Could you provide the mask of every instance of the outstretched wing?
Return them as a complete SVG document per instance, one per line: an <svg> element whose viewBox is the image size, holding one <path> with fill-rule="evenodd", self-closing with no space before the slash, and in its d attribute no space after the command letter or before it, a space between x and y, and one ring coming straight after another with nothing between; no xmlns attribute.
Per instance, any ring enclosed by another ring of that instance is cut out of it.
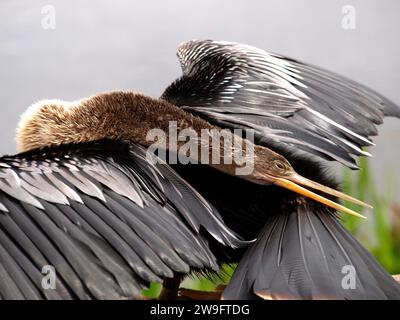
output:
<svg viewBox="0 0 400 320"><path fill-rule="evenodd" d="M166 164L152 161L141 146L102 141L82 145L61 147L0 158L0 299L65 299L116 298L138 296L141 290L152 281L159 281L176 273L187 273L193 268L218 270L217 261L209 248L207 240L211 236L222 244L235 247L242 243L224 224L218 212L210 205ZM45 282L50 280L48 265L55 270L55 290L49 289Z"/></svg>
<svg viewBox="0 0 400 320"><path fill-rule="evenodd" d="M352 156L369 155L362 147L372 145L369 137L377 134L376 125L382 123L384 115L400 117L400 109L386 98L364 86L331 72L279 55L249 46L240 44L207 40L201 41L194 40L181 44L176 51L182 66L183 75L165 90L163 98L220 126L232 128L254 128L258 143L283 151L305 151L329 160L336 160L352 168L358 168Z"/></svg>

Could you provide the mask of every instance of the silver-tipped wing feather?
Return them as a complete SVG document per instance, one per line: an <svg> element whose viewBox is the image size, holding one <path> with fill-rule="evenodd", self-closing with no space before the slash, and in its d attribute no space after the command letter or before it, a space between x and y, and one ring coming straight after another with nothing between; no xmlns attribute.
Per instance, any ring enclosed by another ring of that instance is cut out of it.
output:
<svg viewBox="0 0 400 320"><path fill-rule="evenodd" d="M228 42L207 40L203 41L194 40L182 43L176 51L182 66L183 76L166 89L162 97L167 100L205 118L209 121L224 127L235 128L240 127L254 129L259 143L283 151L304 151L329 160L336 160L352 168L358 167L353 156L370 155L361 148L373 144L369 137L377 134L376 125L381 124L384 116L393 116L400 117L400 109L390 101L379 94L353 81L323 69L305 64L295 60L246 45Z"/></svg>
<svg viewBox="0 0 400 320"><path fill-rule="evenodd" d="M211 237L227 246L241 246L241 241L224 224L218 212L210 205L165 163L153 163L147 159L145 149L137 145L100 141L83 145L67 146L0 158L0 298L31 299L59 299L86 298L109 299L139 296L140 290L153 281L160 281L177 273L188 273L192 268L218 270L217 260L209 248L208 241ZM47 265L54 266L56 273L56 290L47 290L42 287L42 268Z"/></svg>

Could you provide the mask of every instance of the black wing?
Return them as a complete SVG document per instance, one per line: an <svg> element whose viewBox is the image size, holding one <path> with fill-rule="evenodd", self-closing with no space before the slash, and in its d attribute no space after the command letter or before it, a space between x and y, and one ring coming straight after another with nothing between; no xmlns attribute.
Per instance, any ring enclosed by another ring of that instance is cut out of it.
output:
<svg viewBox="0 0 400 320"><path fill-rule="evenodd" d="M334 216L324 211L319 211L307 205L303 205L271 216L255 243L248 249L238 265L233 277L223 293L223 299L254 299L258 298L273 299L400 299L400 286L350 234Z"/></svg>
<svg viewBox="0 0 400 320"><path fill-rule="evenodd" d="M145 149L139 146L102 141L88 144L51 149L0 158L0 299L55 299L88 298L107 299L136 296L152 281L159 281L176 273L187 273L193 268L218 270L217 260L209 249L207 240L212 238L225 245L235 247L241 245L241 241L224 224L219 214L193 189L166 164L156 163L146 157ZM54 266L56 273L56 290L42 289L43 266Z"/></svg>
<svg viewBox="0 0 400 320"><path fill-rule="evenodd" d="M361 148L372 144L369 137L377 134L376 125L382 123L384 115L400 117L400 109L386 98L364 86L331 72L285 57L246 45L227 42L193 40L178 46L177 52L182 68L183 76L168 87L161 97L220 126L232 128L251 128L255 130L257 142L282 151L286 148L291 151L305 151L329 160L335 159L352 168L358 167L352 155L370 155Z"/></svg>

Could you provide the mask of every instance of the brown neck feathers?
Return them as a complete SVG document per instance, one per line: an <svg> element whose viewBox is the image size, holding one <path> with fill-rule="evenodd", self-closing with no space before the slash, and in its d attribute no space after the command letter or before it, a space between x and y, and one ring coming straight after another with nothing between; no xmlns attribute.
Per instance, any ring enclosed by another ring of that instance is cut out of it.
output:
<svg viewBox="0 0 400 320"><path fill-rule="evenodd" d="M176 121L178 130L189 128L199 131L203 128L213 128L209 123L184 111L177 107L162 100L153 99L140 94L129 92L112 92L97 95L74 102L66 102L55 100L41 101L31 106L22 117L18 126L16 138L18 151L26 151L39 148L64 144L88 142L102 139L125 140L132 140L146 146L150 143L145 139L150 129L157 128L167 131L170 121Z"/></svg>

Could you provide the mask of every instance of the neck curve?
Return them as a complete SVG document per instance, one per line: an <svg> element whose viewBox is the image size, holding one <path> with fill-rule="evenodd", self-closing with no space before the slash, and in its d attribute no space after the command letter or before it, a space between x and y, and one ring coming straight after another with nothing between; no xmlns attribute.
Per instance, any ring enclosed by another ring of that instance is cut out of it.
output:
<svg viewBox="0 0 400 320"><path fill-rule="evenodd" d="M178 107L163 100L150 98L138 93L117 91L92 96L88 98L73 102L65 102L57 100L41 101L31 106L22 117L18 127L16 136L18 151L23 152L46 147L84 143L106 139L138 143L146 147L154 144L154 140L148 140L148 132L156 128L168 133L171 122L175 123L178 134L185 129L189 129L196 133L199 158L199 163L207 164L227 174L235 175L238 169L243 168L243 164L236 161L237 149L225 146L225 140L220 138L221 129L194 115L185 111ZM254 144L233 134L225 129L224 134L230 136L231 141L235 141L242 149L253 148L254 152L249 159L245 158L246 165L251 161L262 164L270 162L271 158L279 156L271 150ZM214 138L213 133L217 136L220 149L215 162L214 146L211 142L204 150L204 140L201 133L204 129L213 132L209 140ZM188 142L179 140L171 149L170 141L165 141L170 151L182 152L182 147ZM225 161L227 156L231 157L229 161Z"/></svg>
<svg viewBox="0 0 400 320"><path fill-rule="evenodd" d="M178 131L190 127L197 131L203 128L213 128L209 123L184 111L177 107L165 101L148 97L138 93L117 91L95 95L84 99L72 102L66 102L58 100L45 100L32 105L22 116L17 129L16 139L18 152L22 152L45 147L76 143L84 143L103 139L133 141L148 147L149 143L146 139L147 132L155 127L166 131L170 121L177 121Z"/></svg>

